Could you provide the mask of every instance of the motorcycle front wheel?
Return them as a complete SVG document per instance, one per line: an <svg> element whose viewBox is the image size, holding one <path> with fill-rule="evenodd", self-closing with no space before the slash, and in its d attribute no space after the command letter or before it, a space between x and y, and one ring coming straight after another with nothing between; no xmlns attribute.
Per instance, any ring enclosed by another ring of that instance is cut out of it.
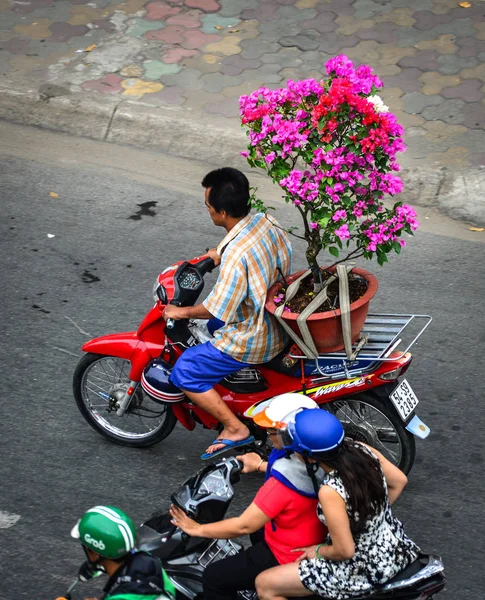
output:
<svg viewBox="0 0 485 600"><path fill-rule="evenodd" d="M393 408L374 395L364 393L357 396L334 401L323 407L333 413L343 424L348 437L367 444L380 452L391 462L406 474L411 470L415 459L415 440L413 435L405 429L402 421Z"/></svg>
<svg viewBox="0 0 485 600"><path fill-rule="evenodd" d="M133 447L147 447L155 444L166 438L174 428L177 421L170 406L156 401L146 394L140 384L133 394L130 405L124 415L120 418L116 413L119 402L129 387L131 363L127 360L116 357L88 353L79 362L75 370L73 380L73 390L76 403L82 415L92 428L112 442Z"/></svg>

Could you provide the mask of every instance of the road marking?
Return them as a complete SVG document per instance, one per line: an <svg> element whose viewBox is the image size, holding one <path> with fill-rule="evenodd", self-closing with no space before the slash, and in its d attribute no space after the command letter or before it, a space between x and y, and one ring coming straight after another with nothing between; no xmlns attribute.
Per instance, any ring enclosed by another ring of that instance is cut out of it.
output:
<svg viewBox="0 0 485 600"><path fill-rule="evenodd" d="M2 511L0 511L0 529L4 529L9 528L16 524L19 519L20 519L20 515L15 514Z"/></svg>
<svg viewBox="0 0 485 600"><path fill-rule="evenodd" d="M70 351L57 346L52 345L48 343L45 343L46 346L54 349L58 351L69 355L75 357L79 359L81 355L79 354L80 353L76 354Z"/></svg>
<svg viewBox="0 0 485 600"><path fill-rule="evenodd" d="M90 334L85 331L72 319L69 316L65 315L64 316L65 320L66 319L76 327L80 333L87 336L88 337L92 337L91 334Z"/></svg>

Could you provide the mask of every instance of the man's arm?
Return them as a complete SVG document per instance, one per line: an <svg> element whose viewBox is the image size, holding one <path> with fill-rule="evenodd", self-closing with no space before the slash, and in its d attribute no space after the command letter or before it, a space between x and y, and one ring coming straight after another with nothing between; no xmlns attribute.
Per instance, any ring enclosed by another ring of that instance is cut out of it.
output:
<svg viewBox="0 0 485 600"><path fill-rule="evenodd" d="M170 318L175 320L184 319L210 319L214 317L205 307L202 303L193 306L179 307L172 305L167 305L164 311L163 316L165 320Z"/></svg>

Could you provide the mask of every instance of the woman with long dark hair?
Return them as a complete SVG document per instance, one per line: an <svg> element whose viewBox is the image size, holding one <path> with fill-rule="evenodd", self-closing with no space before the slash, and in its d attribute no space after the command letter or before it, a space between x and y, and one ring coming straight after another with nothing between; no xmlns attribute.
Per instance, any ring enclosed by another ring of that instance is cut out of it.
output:
<svg viewBox="0 0 485 600"><path fill-rule="evenodd" d="M399 496L407 482L406 476L379 452L363 444L345 439L343 426L335 416L324 410L302 410L295 414L282 434L284 448L296 452L306 464L309 475L313 476L314 469L322 467L326 474L318 493L318 516L328 527L328 537L318 545L297 549L304 552L295 562L270 569L260 574L255 581L259 598L263 600L316 594L330 600L343 600L371 593L374 588L385 583L417 559L420 550L404 533L402 523L393 517L390 506Z"/></svg>

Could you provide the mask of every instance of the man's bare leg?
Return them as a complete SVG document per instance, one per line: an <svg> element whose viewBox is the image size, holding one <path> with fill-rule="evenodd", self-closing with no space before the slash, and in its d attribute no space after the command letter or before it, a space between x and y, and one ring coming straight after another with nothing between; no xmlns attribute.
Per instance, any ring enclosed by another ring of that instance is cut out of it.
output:
<svg viewBox="0 0 485 600"><path fill-rule="evenodd" d="M206 392L200 393L189 392L184 390L184 392L189 399L221 422L224 428L218 437L236 441L245 440L250 434L249 429L233 414L216 390L213 388ZM212 453L225 446L222 444L213 444L207 449L207 453Z"/></svg>

